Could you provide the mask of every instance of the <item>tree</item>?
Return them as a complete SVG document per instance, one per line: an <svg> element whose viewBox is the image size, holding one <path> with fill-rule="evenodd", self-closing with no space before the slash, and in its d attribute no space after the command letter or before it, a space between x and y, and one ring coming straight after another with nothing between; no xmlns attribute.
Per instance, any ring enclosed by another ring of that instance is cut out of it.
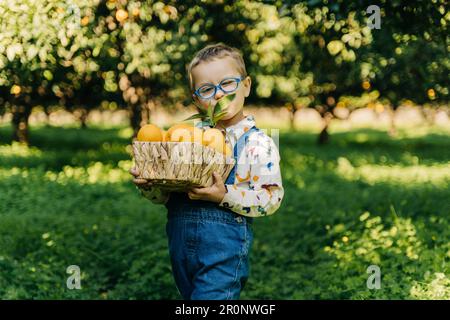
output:
<svg viewBox="0 0 450 320"><path fill-rule="evenodd" d="M27 141L28 118L33 106L58 104L73 112L78 110L82 126L90 110L108 101L129 111L131 125L136 133L140 126L150 120L150 106L160 99L167 108L181 101L185 106L191 103L186 68L194 53L209 43L224 42L242 50L249 74L252 78L254 91L247 101L288 106L293 113L300 107L312 107L319 111L324 120L324 126L318 141L324 143L328 138L327 126L337 106L353 109L368 105L381 98L395 107L406 99L419 103L448 102L450 60L448 56L449 39L447 27L450 19L444 0L430 2L380 1L382 28L371 30L367 25L367 6L374 4L370 1L268 1L260 2L244 0L232 1L214 0L178 2L174 0L165 2L128 0L102 1L75 0L9 1L0 0L0 25L3 31L0 40L0 112L13 112L14 139Z"/></svg>

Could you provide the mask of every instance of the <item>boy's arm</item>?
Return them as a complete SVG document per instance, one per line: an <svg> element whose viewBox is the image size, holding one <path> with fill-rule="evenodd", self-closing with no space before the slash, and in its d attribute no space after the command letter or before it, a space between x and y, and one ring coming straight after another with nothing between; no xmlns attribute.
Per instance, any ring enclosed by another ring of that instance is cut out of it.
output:
<svg viewBox="0 0 450 320"><path fill-rule="evenodd" d="M155 204L166 204L170 196L170 192L157 187L146 187L145 189L143 188L139 188L140 191L142 196L143 196Z"/></svg>
<svg viewBox="0 0 450 320"><path fill-rule="evenodd" d="M254 149L249 156L253 158L253 162L251 162L248 176L249 178L249 187L243 187L235 185L226 185L227 191L222 201L219 205L227 208L241 215L252 217L258 217L270 215L276 212L279 207L284 196L284 189L282 185L282 181L280 169L280 159L278 151L272 139L267 137L267 143L254 147L250 147Z"/></svg>

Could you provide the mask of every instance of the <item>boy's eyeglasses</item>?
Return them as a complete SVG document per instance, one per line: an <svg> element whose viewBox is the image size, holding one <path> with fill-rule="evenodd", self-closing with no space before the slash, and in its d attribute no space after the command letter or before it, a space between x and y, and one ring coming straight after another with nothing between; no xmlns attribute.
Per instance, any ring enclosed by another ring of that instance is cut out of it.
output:
<svg viewBox="0 0 450 320"><path fill-rule="evenodd" d="M209 99L216 95L218 89L222 90L225 93L231 93L238 89L239 83L245 78L241 76L242 77L231 77L223 79L217 86L213 84L207 84L203 85L197 89L194 93L194 94L203 99Z"/></svg>

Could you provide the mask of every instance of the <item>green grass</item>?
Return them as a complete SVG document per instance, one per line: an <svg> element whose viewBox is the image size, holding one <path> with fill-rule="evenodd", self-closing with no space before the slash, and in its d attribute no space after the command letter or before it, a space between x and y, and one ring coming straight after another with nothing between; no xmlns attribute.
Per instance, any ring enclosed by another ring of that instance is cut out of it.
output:
<svg viewBox="0 0 450 320"><path fill-rule="evenodd" d="M350 131L333 130L330 143L324 147L315 144L317 133L281 131L280 146L285 197L282 206L275 215L256 220L254 226L255 240L251 255L251 277L241 297L247 299L414 299L449 298L450 217L450 137L448 132L434 128L401 130L396 138L389 137L385 131L361 128ZM31 129L31 148L10 143L11 127L3 126L0 132L0 298L7 299L180 299L171 274L165 234L165 208L140 197L127 172L131 166L129 140L131 131L125 128L109 129L95 128L87 129L43 127ZM67 290L66 284L68 265L79 265L82 273L82 290ZM381 290L370 290L366 288L367 268L377 264L381 270Z"/></svg>

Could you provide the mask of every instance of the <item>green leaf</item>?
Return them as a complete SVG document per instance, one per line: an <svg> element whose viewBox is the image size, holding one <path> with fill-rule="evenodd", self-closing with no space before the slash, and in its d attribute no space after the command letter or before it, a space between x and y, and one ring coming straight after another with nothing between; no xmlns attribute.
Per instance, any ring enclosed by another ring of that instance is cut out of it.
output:
<svg viewBox="0 0 450 320"><path fill-rule="evenodd" d="M184 121L192 120L197 119L202 119L202 121L205 117L205 115L203 114L195 114L183 120Z"/></svg>
<svg viewBox="0 0 450 320"><path fill-rule="evenodd" d="M204 122L208 123L209 126L213 126L214 128L215 124L214 122L213 124L213 121L209 119L206 119Z"/></svg>
<svg viewBox="0 0 450 320"><path fill-rule="evenodd" d="M216 114L222 111L222 107L221 104L217 103L215 107L215 114Z"/></svg>
<svg viewBox="0 0 450 320"><path fill-rule="evenodd" d="M222 118L223 118L223 116L228 112L225 110L223 111L222 111L218 113L215 115L213 120L215 123Z"/></svg>
<svg viewBox="0 0 450 320"><path fill-rule="evenodd" d="M209 104L208 109L208 119L212 119L213 118L214 106L211 106L211 104Z"/></svg>
<svg viewBox="0 0 450 320"><path fill-rule="evenodd" d="M236 95L237 94L233 94L225 96L223 98L218 101L218 105L220 106L220 110L218 111L221 111L227 108L229 104L233 101Z"/></svg>
<svg viewBox="0 0 450 320"><path fill-rule="evenodd" d="M225 116L227 112L226 110L229 104L234 98L236 94L231 94L233 95L226 96L219 100L217 104L213 107L210 101L208 107L206 110L201 106L200 106L194 102L194 103L199 111L199 113L188 118L183 121L186 121L196 119L201 119L210 123L210 125L215 126L218 121Z"/></svg>

